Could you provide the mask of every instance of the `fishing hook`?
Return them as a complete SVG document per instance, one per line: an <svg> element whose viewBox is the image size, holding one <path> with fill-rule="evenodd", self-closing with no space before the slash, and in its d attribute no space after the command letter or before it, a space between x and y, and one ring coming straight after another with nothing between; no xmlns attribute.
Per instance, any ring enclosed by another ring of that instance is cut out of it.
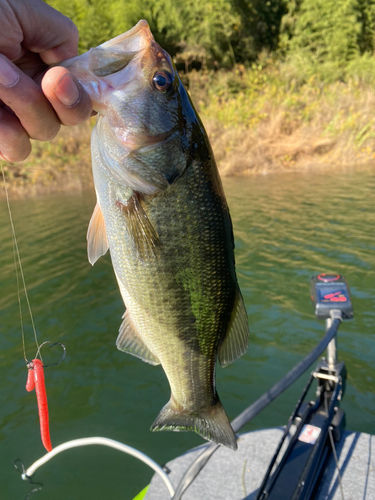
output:
<svg viewBox="0 0 375 500"><path fill-rule="evenodd" d="M61 359L56 363L47 365L43 365L43 368L45 368L59 365L65 359L66 355L66 350L65 346L61 343L60 342L56 342L49 346L49 348L51 348L56 345L60 345L62 347L63 351L63 353ZM40 349L46 344L51 344L51 341L44 341L39 347L35 356L35 358L40 357Z"/></svg>
<svg viewBox="0 0 375 500"><path fill-rule="evenodd" d="M24 500L28 500L32 494L37 492L38 491L42 490L44 484L40 483L34 482L31 477L27 476L25 468L23 463L20 459L16 459L14 462L14 466L16 470L20 473L22 480L24 480L28 482L28 483L37 487L32 489L27 495Z"/></svg>

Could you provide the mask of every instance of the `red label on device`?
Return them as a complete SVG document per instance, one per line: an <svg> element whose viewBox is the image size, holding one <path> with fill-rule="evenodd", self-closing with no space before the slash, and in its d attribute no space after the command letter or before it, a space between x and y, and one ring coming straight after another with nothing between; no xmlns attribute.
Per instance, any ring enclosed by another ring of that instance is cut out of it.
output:
<svg viewBox="0 0 375 500"><path fill-rule="evenodd" d="M321 430L320 428L312 425L307 424L309 425L304 425L304 426L298 438L301 441L310 444L315 444L320 434Z"/></svg>

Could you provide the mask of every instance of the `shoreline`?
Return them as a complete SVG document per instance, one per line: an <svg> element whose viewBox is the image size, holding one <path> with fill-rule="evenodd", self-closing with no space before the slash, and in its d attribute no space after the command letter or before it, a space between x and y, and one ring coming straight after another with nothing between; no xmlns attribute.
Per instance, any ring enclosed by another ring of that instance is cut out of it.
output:
<svg viewBox="0 0 375 500"><path fill-rule="evenodd" d="M232 71L192 72L182 77L191 97L204 124L222 177L262 175L280 172L299 172L375 168L375 117L372 113L375 108L375 92L371 85L354 81L326 83L311 77L308 83L298 84L286 74L283 64L268 63L248 70L239 65ZM57 137L48 143L33 141L33 151L26 161L18 163L2 162L6 175L10 198L27 198L51 194L79 192L93 187L91 164L90 138L95 119L73 128L63 127ZM4 188L0 192L0 199L4 199Z"/></svg>
<svg viewBox="0 0 375 500"><path fill-rule="evenodd" d="M69 175L60 174L57 179L52 182L28 185L15 185L9 182L8 172L4 169L6 172L6 178L9 200L28 199L47 196L60 195L75 195L90 190L94 193L94 183L92 177L90 181L82 181L78 174L74 179ZM225 186L225 179L252 178L259 176L290 175L294 175L298 174L307 175L314 173L322 175L326 172L335 170L339 173L343 174L355 171L360 172L366 170L373 170L375 175L375 161L371 162L363 162L354 164L350 163L344 164L330 164L316 163L312 161L305 164L303 168L292 167L287 169L254 169L238 174L225 175L219 170L220 175ZM5 201L5 193L3 185L0 191L0 203ZM3 168L7 164L3 161Z"/></svg>

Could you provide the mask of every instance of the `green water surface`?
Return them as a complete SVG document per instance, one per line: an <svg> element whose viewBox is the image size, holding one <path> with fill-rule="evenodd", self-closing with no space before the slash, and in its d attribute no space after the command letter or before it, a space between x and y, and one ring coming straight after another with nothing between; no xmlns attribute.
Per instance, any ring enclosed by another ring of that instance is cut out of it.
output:
<svg viewBox="0 0 375 500"><path fill-rule="evenodd" d="M251 336L248 353L228 368L216 370L218 392L230 418L234 417L270 387L314 347L324 333L324 323L315 320L309 296L309 279L313 273L335 271L345 275L351 287L356 319L342 325L339 332L339 356L347 363L348 375L347 390L342 406L347 413L347 429L375 434L375 171L367 169L362 171L273 175L225 180L224 185L232 215L236 244L237 272L249 317ZM104 436L123 442L144 452L161 464L202 443L202 439L193 433L150 432L149 427L161 408L169 400L169 387L161 367L154 367L116 350L115 342L124 309L108 254L92 268L86 257L86 230L95 202L93 192L81 195L57 196L12 202L12 211L39 341L63 342L67 349L66 361L45 371L50 415L51 439L54 446L69 440L91 436ZM5 203L0 203L0 499L22 500L30 489L13 468L14 459L21 458L27 468L45 453L40 438L35 393L26 393L25 386L27 372L23 358L10 225ZM30 497L37 500L131 500L149 481L153 472L142 463L115 450L94 446L65 451L36 472L35 480L44 483L43 490ZM285 424L305 381L304 377L246 427L245 431ZM31 359L36 353L27 309L23 307L27 356ZM59 357L60 351L43 349L45 363Z"/></svg>

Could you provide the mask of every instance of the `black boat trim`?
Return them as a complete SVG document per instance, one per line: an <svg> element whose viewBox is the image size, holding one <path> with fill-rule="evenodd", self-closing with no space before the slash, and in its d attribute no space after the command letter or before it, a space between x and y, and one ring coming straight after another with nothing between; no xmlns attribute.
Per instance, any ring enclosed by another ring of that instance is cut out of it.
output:
<svg viewBox="0 0 375 500"><path fill-rule="evenodd" d="M341 312L333 310L331 315L332 319L332 323L330 327L326 332L324 337L314 349L268 391L236 417L231 423L233 429L235 433L239 432L242 427L248 423L289 387L310 367L312 363L318 359L326 349L328 345L335 336L342 320ZM209 445L193 463L182 478L176 490L173 500L181 500L183 494L201 471L215 451L220 447L215 443Z"/></svg>

